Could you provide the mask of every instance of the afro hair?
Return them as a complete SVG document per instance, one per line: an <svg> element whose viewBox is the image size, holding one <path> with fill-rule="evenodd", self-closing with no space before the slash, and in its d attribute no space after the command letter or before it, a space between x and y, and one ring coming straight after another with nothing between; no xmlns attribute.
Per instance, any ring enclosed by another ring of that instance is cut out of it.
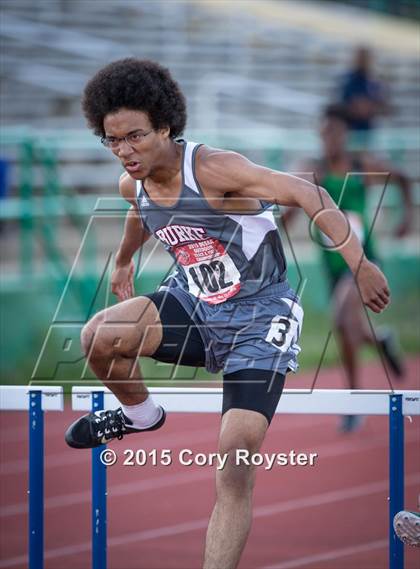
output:
<svg viewBox="0 0 420 569"><path fill-rule="evenodd" d="M86 85L82 100L82 108L90 128L99 136L105 136L103 122L107 114L114 113L123 108L145 112L155 130L170 127L170 138L176 138L181 135L185 127L187 117L185 98L178 85L171 76L169 70L154 61L132 58L125 58L111 63L99 70Z"/></svg>

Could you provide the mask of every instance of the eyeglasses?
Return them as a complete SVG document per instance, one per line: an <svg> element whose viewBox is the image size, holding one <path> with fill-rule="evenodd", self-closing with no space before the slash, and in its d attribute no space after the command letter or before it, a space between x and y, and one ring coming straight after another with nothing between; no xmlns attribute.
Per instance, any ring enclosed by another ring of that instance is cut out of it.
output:
<svg viewBox="0 0 420 569"><path fill-rule="evenodd" d="M117 137L107 136L101 138L101 142L105 147L109 148L114 149L118 148L121 142L125 141L129 146L134 147L140 143L141 143L143 139L153 131L153 130L146 132L140 130L134 131L125 136L121 137Z"/></svg>

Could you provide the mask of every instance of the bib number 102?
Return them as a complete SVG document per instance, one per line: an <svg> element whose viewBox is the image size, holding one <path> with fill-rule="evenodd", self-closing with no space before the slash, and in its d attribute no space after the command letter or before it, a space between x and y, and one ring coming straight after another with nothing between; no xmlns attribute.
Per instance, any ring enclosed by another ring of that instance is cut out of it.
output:
<svg viewBox="0 0 420 569"><path fill-rule="evenodd" d="M226 271L224 263L218 260L214 260L208 263L203 263L189 268L189 272L194 282L200 291L214 293L233 285L232 281L225 282L226 275Z"/></svg>

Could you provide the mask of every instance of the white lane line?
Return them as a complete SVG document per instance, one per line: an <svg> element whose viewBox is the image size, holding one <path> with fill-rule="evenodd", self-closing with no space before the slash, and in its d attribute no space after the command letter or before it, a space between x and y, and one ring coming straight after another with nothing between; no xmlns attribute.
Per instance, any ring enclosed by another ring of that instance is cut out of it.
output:
<svg viewBox="0 0 420 569"><path fill-rule="evenodd" d="M62 416L60 422L56 421L53 423L47 419L44 428L46 440L55 438L64 441L64 434L67 428L77 417L77 416L64 420ZM26 424L24 428L16 428L17 434L14 430L8 434L4 427L0 437L0 445L6 447L9 444L13 445L18 442L28 443L28 427ZM186 436L192 431L184 431L180 433L169 432L153 433L153 440L157 444L165 441L167 437L178 437L182 435ZM215 436L217 436L212 426L205 429L200 429L200 432L208 431ZM25 416L25 422L27 422L27 418ZM179 428L179 425L173 428ZM4 448L3 451L8 450Z"/></svg>
<svg viewBox="0 0 420 569"><path fill-rule="evenodd" d="M165 448L179 446L185 446L185 440L192 444L204 442L213 438L216 444L218 437L218 432L211 428L206 428L193 431L186 431L175 433L162 433L158 438L155 434L148 442L153 444L154 448L162 444ZM86 454L82 451L70 450L46 455L45 466L45 471L58 467L86 463ZM28 472L28 457L20 459L4 461L0 464L0 476L14 475ZM277 422L271 426L269 433L276 432L280 430L286 430L287 426L283 423ZM309 429L309 424L293 426L293 433L300 428ZM310 425L312 435L314 427L326 424L326 420ZM2 451L3 457L7 454L4 448Z"/></svg>
<svg viewBox="0 0 420 569"><path fill-rule="evenodd" d="M165 443L165 448L185 445L186 439L191 444L201 443L214 438L215 442L217 441L217 434L214 430L204 429L193 431L186 431L175 434L169 434L161 441ZM68 449L67 451L46 455L45 464L45 469L48 470L53 468L81 463L85 463L90 456L87 457L86 451ZM28 472L28 458L24 458L2 463L0 466L0 475L3 476ZM159 442L153 438L146 441L155 447L159 446Z"/></svg>
<svg viewBox="0 0 420 569"><path fill-rule="evenodd" d="M377 549L382 549L388 546L388 540L384 539L370 542L364 544L351 546L334 550L324 553L313 555L311 555L273 565L263 567L262 569L293 569L315 563L333 560L343 557L368 552Z"/></svg>
<svg viewBox="0 0 420 569"><path fill-rule="evenodd" d="M212 478L214 474L213 468L207 468L196 472L185 472L167 475L162 475L136 482L123 483L108 487L108 498L125 496L155 489L170 487L176 484L184 484ZM347 455L374 449L384 448L388 446L388 437L381 436L367 441L358 441L337 442L307 449L299 452L318 452L319 461L343 455ZM91 490L62 494L45 499L45 510L87 503L91 500ZM18 515L25 515L28 510L28 502L20 502L0 508L0 519ZM418 440L417 432L406 436L406 445Z"/></svg>
<svg viewBox="0 0 420 569"><path fill-rule="evenodd" d="M261 506L254 509L254 518L262 518L298 509L310 508L351 499L364 497L386 491L389 483L387 479L382 481L361 485L355 488L322 493L304 498L285 501L265 506ZM168 537L206 528L208 523L208 517L200 519L158 528L130 533L108 539L108 547L116 547L163 537ZM53 549L45 551L45 559L54 559L88 551L91 547L91 541L85 542ZM0 569L12 567L23 564L27 561L27 556L23 555L0 561ZM406 486L417 485L420 481L420 471L406 477Z"/></svg>
<svg viewBox="0 0 420 569"><path fill-rule="evenodd" d="M318 494L312 496L295 499L289 501L258 507L256 510L260 516L267 516L274 515L295 509L300 508L314 507L353 498L356 498L388 490L389 486L389 480L384 480L379 482L370 483L349 488L341 489ZM405 485L411 485L420 482L420 472L406 476Z"/></svg>
<svg viewBox="0 0 420 569"><path fill-rule="evenodd" d="M108 498L120 497L183 484L189 484L194 482L214 478L214 472L211 468L160 476L148 479L126 483L118 484L110 487L108 491ZM44 511L47 510L86 503L87 505L91 500L91 490L77 492L59 495L45 499ZM4 507L0 511L0 518L4 518L29 512L27 502L23 502Z"/></svg>
<svg viewBox="0 0 420 569"><path fill-rule="evenodd" d="M67 417L65 421L62 415L53 413L54 417L47 415L45 423L45 439L52 439L58 437L62 439L67 426L78 417L75 413L73 417ZM28 442L28 432L27 419L26 415L21 415L25 425L11 427L9 432L5 431L6 427L1 424L0 445L14 444L20 442ZM293 424L293 431L301 429L311 429L327 424L331 424L331 416L315 415L311 421L304 420L297 424ZM275 418L270 428L269 432L275 431L288 428L287 419L294 420L293 415L282 415ZM154 432L156 444L159 444L160 439L164 437L164 432L161 436ZM209 427L210 432L214 433L213 427ZM19 411L16 413L27 413L24 411ZM9 412L1 411L2 415ZM170 418L176 414L169 414ZM308 415L303 418L307 419ZM178 424L174 429L179 427Z"/></svg>
<svg viewBox="0 0 420 569"><path fill-rule="evenodd" d="M325 458L330 458L339 456L343 454L371 451L389 446L389 436L380 435L362 439L355 439L344 442L340 441L329 443L323 446L316 447L316 445L313 445L309 448L298 451L308 454L312 452L318 452L320 462ZM405 446L414 443L418 444L420 441L420 435L416 432L411 432L405 436Z"/></svg>

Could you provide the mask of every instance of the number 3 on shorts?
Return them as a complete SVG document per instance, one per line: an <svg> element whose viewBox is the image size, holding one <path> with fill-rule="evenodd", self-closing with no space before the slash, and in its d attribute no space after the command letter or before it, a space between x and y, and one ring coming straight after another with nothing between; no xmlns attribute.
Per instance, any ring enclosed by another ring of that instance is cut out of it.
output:
<svg viewBox="0 0 420 569"><path fill-rule="evenodd" d="M286 304L290 306L290 312L286 315L277 315L272 319L270 328L266 338L266 341L272 344L282 352L287 352L292 344L297 343L300 335L303 317L303 311L299 304L288 299L282 299Z"/></svg>

